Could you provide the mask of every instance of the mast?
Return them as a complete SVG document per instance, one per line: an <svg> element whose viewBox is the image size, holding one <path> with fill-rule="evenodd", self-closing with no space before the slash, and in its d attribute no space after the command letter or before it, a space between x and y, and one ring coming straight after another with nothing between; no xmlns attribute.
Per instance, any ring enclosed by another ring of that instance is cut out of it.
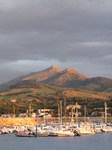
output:
<svg viewBox="0 0 112 150"><path fill-rule="evenodd" d="M31 119L31 102L29 102L29 116Z"/></svg>
<svg viewBox="0 0 112 150"><path fill-rule="evenodd" d="M86 125L86 105L84 105L84 122Z"/></svg>
<svg viewBox="0 0 112 150"><path fill-rule="evenodd" d="M107 123L107 103L105 102L104 106L105 104L105 123Z"/></svg>
<svg viewBox="0 0 112 150"><path fill-rule="evenodd" d="M71 112L72 116L71 119L72 124L73 122L73 107L72 105Z"/></svg>
<svg viewBox="0 0 112 150"><path fill-rule="evenodd" d="M60 107L58 103L58 116L59 126L60 128Z"/></svg>
<svg viewBox="0 0 112 150"><path fill-rule="evenodd" d="M46 104L46 100L43 100L44 110L44 126L46 123L46 115L45 110Z"/></svg>
<svg viewBox="0 0 112 150"><path fill-rule="evenodd" d="M76 101L76 123L78 126L78 103Z"/></svg>
<svg viewBox="0 0 112 150"><path fill-rule="evenodd" d="M64 104L65 116L65 129L66 127L66 100L64 98Z"/></svg>
<svg viewBox="0 0 112 150"><path fill-rule="evenodd" d="M61 126L62 124L62 101L60 101L60 111L61 115L60 113L61 117L60 115L61 119Z"/></svg>

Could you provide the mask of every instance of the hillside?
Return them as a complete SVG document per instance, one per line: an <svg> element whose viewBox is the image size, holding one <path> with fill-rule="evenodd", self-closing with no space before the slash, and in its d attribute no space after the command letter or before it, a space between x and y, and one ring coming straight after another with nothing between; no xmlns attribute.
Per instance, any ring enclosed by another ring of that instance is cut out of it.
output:
<svg viewBox="0 0 112 150"><path fill-rule="evenodd" d="M69 82L75 80L81 80L81 81L88 78L89 77L87 77L84 75L79 73L75 70L72 68L68 68L64 70L59 72L55 77L56 78L53 78L50 80L49 81L47 80L44 81L45 83L57 85L64 86L66 86L66 82Z"/></svg>
<svg viewBox="0 0 112 150"><path fill-rule="evenodd" d="M16 78L2 84L0 84L0 91L6 90L7 89L11 86L16 84L22 81L25 77L26 76L20 76Z"/></svg>
<svg viewBox="0 0 112 150"><path fill-rule="evenodd" d="M92 91L99 92L112 92L112 79L107 78L103 77L93 77L95 78L90 78L80 81L82 80L72 80L70 83L69 80L66 84L67 87L75 88L79 88Z"/></svg>
<svg viewBox="0 0 112 150"><path fill-rule="evenodd" d="M11 88L5 91L0 93L0 99L3 100L9 100L14 98L18 100L27 100L25 101L32 100L36 100L40 102L41 102L46 99L47 101L52 100L52 101L57 99L61 99L62 97L71 98L78 98L83 100L88 98L95 99L99 99L108 100L110 95L112 96L112 94L108 94L106 91L105 93L101 92L93 93L95 92L80 89L76 89L66 88L58 86L44 84L38 83L32 80L24 80L26 81L21 81L21 82L14 85L10 87Z"/></svg>
<svg viewBox="0 0 112 150"><path fill-rule="evenodd" d="M103 77L99 77L89 78L86 76L82 74L77 72L77 71L72 68L68 68L64 70L62 70L56 66L54 65L44 70L37 72L33 72L27 75L21 76L9 81L5 83L0 85L0 91L2 91L8 89L9 89L14 86L18 84L17 83L21 84L22 81L27 81L26 88L30 87L32 83L31 81L32 81L36 84L42 83L45 84L50 84L55 86L55 85L64 87L73 88L77 89L77 88L91 91L96 92L107 92L111 93L112 91L112 79L107 78Z"/></svg>
<svg viewBox="0 0 112 150"><path fill-rule="evenodd" d="M61 72L61 69L57 67L54 65L42 71L27 75L27 77L22 80L34 80L38 82L41 82L48 79L49 78L55 76L60 72Z"/></svg>
<svg viewBox="0 0 112 150"><path fill-rule="evenodd" d="M60 99L61 100L63 101L65 98L66 100L67 105L71 104L75 104L77 102L83 106L85 105L89 108L93 109L96 107L102 107L104 106L104 102L107 101L109 106L112 105L112 93L104 92L98 92L90 91L82 89L72 88L67 88L60 86L45 84L40 83L36 82L33 80L24 80L12 86L11 85L9 89L2 92L0 92L0 114L5 114L12 113L13 108L13 104L11 103L11 99L16 99L15 108L16 106L16 114L20 113L25 113L29 108L29 102L33 101L31 105L35 113L36 111L37 113L37 109L45 108L54 109L57 111L57 107L59 103Z"/></svg>
<svg viewBox="0 0 112 150"><path fill-rule="evenodd" d="M16 78L5 83L1 84L0 85L0 91L6 90L7 89L11 86L16 84L24 80L33 80L37 82L40 82L38 81L42 82L42 81L47 79L51 77L53 78L58 73L62 70L54 65L42 71L37 72L33 72L27 75L24 75Z"/></svg>

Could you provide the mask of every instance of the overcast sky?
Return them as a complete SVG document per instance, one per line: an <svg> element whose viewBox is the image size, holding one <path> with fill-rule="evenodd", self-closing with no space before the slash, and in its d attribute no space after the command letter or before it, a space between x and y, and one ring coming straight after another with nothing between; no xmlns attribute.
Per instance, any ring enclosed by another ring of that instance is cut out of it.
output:
<svg viewBox="0 0 112 150"><path fill-rule="evenodd" d="M57 66L62 69L69 68L73 68L79 72L89 77L102 76L112 78L112 0L0 0L0 83L2 83L18 76L28 74L28 73L40 71L49 67L53 64Z"/></svg>

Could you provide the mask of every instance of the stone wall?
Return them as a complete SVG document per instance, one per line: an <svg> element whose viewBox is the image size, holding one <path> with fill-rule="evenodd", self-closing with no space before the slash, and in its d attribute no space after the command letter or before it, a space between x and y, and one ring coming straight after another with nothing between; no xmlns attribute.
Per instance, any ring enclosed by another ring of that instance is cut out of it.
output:
<svg viewBox="0 0 112 150"><path fill-rule="evenodd" d="M36 119L34 118L0 118L0 125L3 126L7 126L20 125L36 125L37 123Z"/></svg>

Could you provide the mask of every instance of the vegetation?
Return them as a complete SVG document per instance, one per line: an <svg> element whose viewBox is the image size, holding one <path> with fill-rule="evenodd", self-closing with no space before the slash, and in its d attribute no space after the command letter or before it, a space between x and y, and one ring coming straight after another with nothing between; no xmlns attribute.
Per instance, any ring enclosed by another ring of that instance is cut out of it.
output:
<svg viewBox="0 0 112 150"><path fill-rule="evenodd" d="M97 110L97 111L101 111L102 110L99 108L104 108L104 102L106 101L109 108L108 112L112 112L112 79L110 79L102 77L89 78L79 73L73 69L66 69L62 71L62 70L55 66L51 66L51 67L39 72L31 73L28 75L19 77L0 85L0 90L2 90L0 93L0 114L4 114L13 113L14 106L16 110L16 114L23 113L27 111L29 107L29 103L32 103L32 108L34 112L37 112L37 109L40 109L45 107L48 108L54 109L55 113L56 116L57 112L57 107L60 100L64 101L65 98L66 100L67 105L71 104L75 104L77 101L82 107L81 111L83 115L84 109L84 105L86 105L87 109L88 115L91 115L91 113ZM11 99L16 99L16 102L14 103L11 102Z"/></svg>
<svg viewBox="0 0 112 150"><path fill-rule="evenodd" d="M31 104L33 111L37 113L37 110L43 108L45 108L54 109L55 113L54 111L55 116L57 115L58 105L58 104L61 99L63 104L64 103L64 99L66 99L66 105L76 104L77 101L78 103L78 104L82 106L81 111L83 116L84 110L84 105L86 105L88 114L90 116L93 111L95 111L96 108L104 108L104 102L106 101L109 108L108 112L112 113L112 95L111 93L101 92L93 92L85 90L77 89L64 88L59 86L50 85L46 84L36 83L33 81L22 81L21 83L17 84L9 89L5 91L0 93L0 115L3 114L9 114L13 113L13 108L15 105L16 114L25 113L29 108L29 104L31 101ZM14 103L11 102L11 99L16 99L16 102ZM97 110L100 111L102 110Z"/></svg>

